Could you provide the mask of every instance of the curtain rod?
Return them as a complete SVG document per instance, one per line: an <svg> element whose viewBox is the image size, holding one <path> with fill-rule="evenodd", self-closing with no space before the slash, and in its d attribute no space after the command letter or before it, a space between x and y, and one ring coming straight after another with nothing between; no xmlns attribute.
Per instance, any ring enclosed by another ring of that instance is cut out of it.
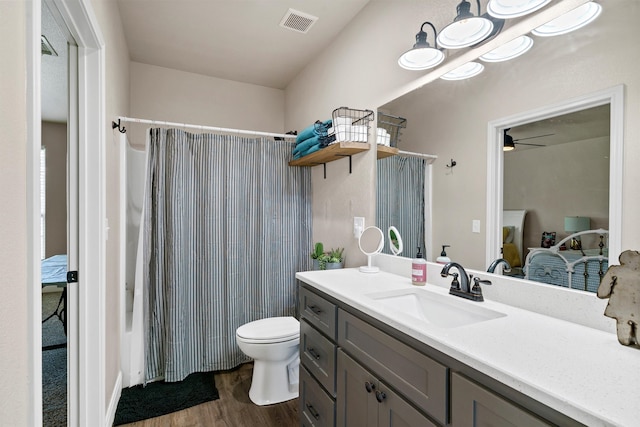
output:
<svg viewBox="0 0 640 427"><path fill-rule="evenodd" d="M297 135L273 133L256 131L226 128L189 124L154 120L123 117L118 117L118 122L112 121L112 129L117 128L121 133L125 133L126 129L120 126L121 122L129 122L138 123L167 126L172 127L191 128L200 130L204 130L220 132L238 134L259 136L279 138L281 139L288 138L296 138Z"/></svg>
<svg viewBox="0 0 640 427"><path fill-rule="evenodd" d="M397 154L402 155L409 157L419 157L424 159L428 161L428 163L432 163L437 159L437 155L432 155L426 154L407 151L399 150Z"/></svg>

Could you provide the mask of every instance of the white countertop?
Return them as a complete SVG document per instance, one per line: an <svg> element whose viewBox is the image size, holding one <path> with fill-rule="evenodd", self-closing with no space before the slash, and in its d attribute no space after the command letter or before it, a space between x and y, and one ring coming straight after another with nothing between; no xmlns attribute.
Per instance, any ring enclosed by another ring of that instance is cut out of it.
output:
<svg viewBox="0 0 640 427"><path fill-rule="evenodd" d="M329 295L436 349L534 399L588 426L640 426L640 349L620 345L615 334L596 329L493 301L475 302L449 295L447 289L428 284L424 287L413 286L409 278L385 272L373 274L362 273L355 269L298 272L296 278ZM507 315L473 324L451 328L438 327L396 310L390 309L366 295L372 293L404 289L435 293L469 304L478 305Z"/></svg>

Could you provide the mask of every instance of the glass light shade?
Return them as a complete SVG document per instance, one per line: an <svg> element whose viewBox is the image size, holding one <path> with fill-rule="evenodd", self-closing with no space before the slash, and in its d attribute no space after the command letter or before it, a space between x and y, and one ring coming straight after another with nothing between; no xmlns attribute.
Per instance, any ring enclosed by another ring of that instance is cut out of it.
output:
<svg viewBox="0 0 640 427"><path fill-rule="evenodd" d="M590 229L590 217L580 217L576 216L574 217L564 217L564 227L565 231L571 233L583 231Z"/></svg>
<svg viewBox="0 0 640 427"><path fill-rule="evenodd" d="M552 0L490 0L487 6L487 11L491 16L502 19L509 19L523 16L535 12L548 4Z"/></svg>
<svg viewBox="0 0 640 427"><path fill-rule="evenodd" d="M430 47L423 47L419 48L413 48L404 53L398 60L398 64L403 68L409 70L423 70L432 68L442 63L445 57L443 52L438 49Z"/></svg>
<svg viewBox="0 0 640 427"><path fill-rule="evenodd" d="M474 16L474 17L459 20L450 24L441 31L437 37L437 41L440 46L447 49L457 49L470 46L480 42L489 36L493 29L493 23L486 18Z"/></svg>
<svg viewBox="0 0 640 427"><path fill-rule="evenodd" d="M530 37L524 35L504 44L481 56L480 59L486 62L497 62L509 60L517 57L527 52L532 47L534 42Z"/></svg>
<svg viewBox="0 0 640 427"><path fill-rule="evenodd" d="M590 2L578 7L533 30L532 34L543 37L549 37L569 33L585 26L594 20L600 15L602 8L598 3Z"/></svg>
<svg viewBox="0 0 640 427"><path fill-rule="evenodd" d="M475 62L469 62L441 76L441 79L446 80L461 80L473 77L479 74L484 70L484 66L482 64Z"/></svg>

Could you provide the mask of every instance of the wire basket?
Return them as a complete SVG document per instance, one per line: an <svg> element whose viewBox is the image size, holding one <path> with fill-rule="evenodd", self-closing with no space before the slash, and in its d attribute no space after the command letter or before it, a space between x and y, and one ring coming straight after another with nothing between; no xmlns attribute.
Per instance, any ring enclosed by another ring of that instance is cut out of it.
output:
<svg viewBox="0 0 640 427"><path fill-rule="evenodd" d="M378 127L386 130L389 136L389 145L392 147L397 147L400 137L401 133L401 129L406 128L407 119L401 117L393 116L378 112Z"/></svg>
<svg viewBox="0 0 640 427"><path fill-rule="evenodd" d="M333 127L329 131L335 138L335 142L341 142L345 141L356 142L368 142L370 123L374 116L374 112L370 110L359 110L346 107L341 107L334 110L332 114Z"/></svg>

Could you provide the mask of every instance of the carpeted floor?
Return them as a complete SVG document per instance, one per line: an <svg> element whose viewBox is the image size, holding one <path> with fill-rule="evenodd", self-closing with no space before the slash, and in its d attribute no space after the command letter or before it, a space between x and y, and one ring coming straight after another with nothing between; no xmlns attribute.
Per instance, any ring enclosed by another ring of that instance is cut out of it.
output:
<svg viewBox="0 0 640 427"><path fill-rule="evenodd" d="M67 425L67 347L42 351L43 410L43 427L62 427ZM62 323L58 318L54 316L42 325L42 336L43 346L65 344L66 340ZM56 310L61 293L42 293L42 316L43 320Z"/></svg>

